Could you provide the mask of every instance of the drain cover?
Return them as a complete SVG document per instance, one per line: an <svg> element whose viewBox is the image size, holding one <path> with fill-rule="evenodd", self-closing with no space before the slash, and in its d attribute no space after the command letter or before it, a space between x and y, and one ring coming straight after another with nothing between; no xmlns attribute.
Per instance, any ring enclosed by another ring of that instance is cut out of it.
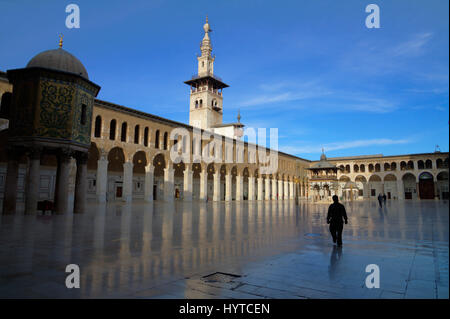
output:
<svg viewBox="0 0 450 319"><path fill-rule="evenodd" d="M216 272L202 277L206 282L214 282L227 283L231 282L237 278L239 278L242 276L238 275L220 272Z"/></svg>

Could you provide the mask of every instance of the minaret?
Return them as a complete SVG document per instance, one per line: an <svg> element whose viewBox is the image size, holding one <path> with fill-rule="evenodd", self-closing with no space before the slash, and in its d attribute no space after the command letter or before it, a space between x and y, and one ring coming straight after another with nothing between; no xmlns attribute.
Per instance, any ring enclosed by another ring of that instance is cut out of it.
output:
<svg viewBox="0 0 450 319"><path fill-rule="evenodd" d="M198 127L202 129L212 129L216 126L222 124L223 112L223 102L222 89L229 86L221 81L221 79L213 74L215 57L211 55L212 49L211 41L209 35L211 31L207 16L206 22L203 27L204 32L204 36L200 46L201 52L201 56L197 56L198 62L198 74L193 76L191 80L183 82L191 86L190 95L190 110L189 123L191 126Z"/></svg>

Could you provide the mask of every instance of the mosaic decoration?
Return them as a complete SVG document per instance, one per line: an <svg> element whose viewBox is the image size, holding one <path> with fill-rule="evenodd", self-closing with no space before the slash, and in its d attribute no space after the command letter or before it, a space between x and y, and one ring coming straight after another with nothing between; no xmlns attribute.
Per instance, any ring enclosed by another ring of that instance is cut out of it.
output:
<svg viewBox="0 0 450 319"><path fill-rule="evenodd" d="M38 125L35 129L35 134L44 137L67 139L71 138L70 126L73 101L75 91L75 87L65 84L61 84L45 80L46 81L41 81L41 99L39 104L40 108Z"/></svg>

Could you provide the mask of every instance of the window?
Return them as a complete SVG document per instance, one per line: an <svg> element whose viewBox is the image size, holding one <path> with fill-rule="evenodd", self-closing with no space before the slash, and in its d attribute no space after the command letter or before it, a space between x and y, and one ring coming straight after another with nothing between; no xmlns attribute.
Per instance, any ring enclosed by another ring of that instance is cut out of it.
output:
<svg viewBox="0 0 450 319"><path fill-rule="evenodd" d="M139 144L140 126L138 125L135 126L134 138L134 142L135 144Z"/></svg>
<svg viewBox="0 0 450 319"><path fill-rule="evenodd" d="M168 144L168 134L166 131L164 134L163 149L166 150L167 150Z"/></svg>
<svg viewBox="0 0 450 319"><path fill-rule="evenodd" d="M155 134L155 148L158 149L160 148L160 132L158 129Z"/></svg>
<svg viewBox="0 0 450 319"><path fill-rule="evenodd" d="M98 115L95 120L94 137L98 137L97 138L101 137L101 123L102 121L100 116Z"/></svg>
<svg viewBox="0 0 450 319"><path fill-rule="evenodd" d="M116 132L116 121L114 118L112 121L111 119L110 126L110 140L115 140Z"/></svg>
<svg viewBox="0 0 450 319"><path fill-rule="evenodd" d="M84 104L82 104L81 109L81 114L80 121L81 125L86 125L87 119L87 106Z"/></svg>
<svg viewBox="0 0 450 319"><path fill-rule="evenodd" d="M144 130L144 146L146 146L147 148L148 144L149 129L147 126Z"/></svg>
<svg viewBox="0 0 450 319"><path fill-rule="evenodd" d="M122 142L126 142L127 134L127 123L125 122L122 123L121 134L121 140Z"/></svg>

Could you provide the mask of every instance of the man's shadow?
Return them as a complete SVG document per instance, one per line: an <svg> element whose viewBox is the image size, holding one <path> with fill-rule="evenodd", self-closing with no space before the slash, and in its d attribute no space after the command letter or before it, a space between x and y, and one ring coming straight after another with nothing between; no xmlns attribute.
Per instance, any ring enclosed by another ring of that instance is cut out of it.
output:
<svg viewBox="0 0 450 319"><path fill-rule="evenodd" d="M330 256L329 273L329 277L332 281L333 280L335 279L337 274L338 266L342 258L342 247L338 247L335 245L334 244L332 252Z"/></svg>

